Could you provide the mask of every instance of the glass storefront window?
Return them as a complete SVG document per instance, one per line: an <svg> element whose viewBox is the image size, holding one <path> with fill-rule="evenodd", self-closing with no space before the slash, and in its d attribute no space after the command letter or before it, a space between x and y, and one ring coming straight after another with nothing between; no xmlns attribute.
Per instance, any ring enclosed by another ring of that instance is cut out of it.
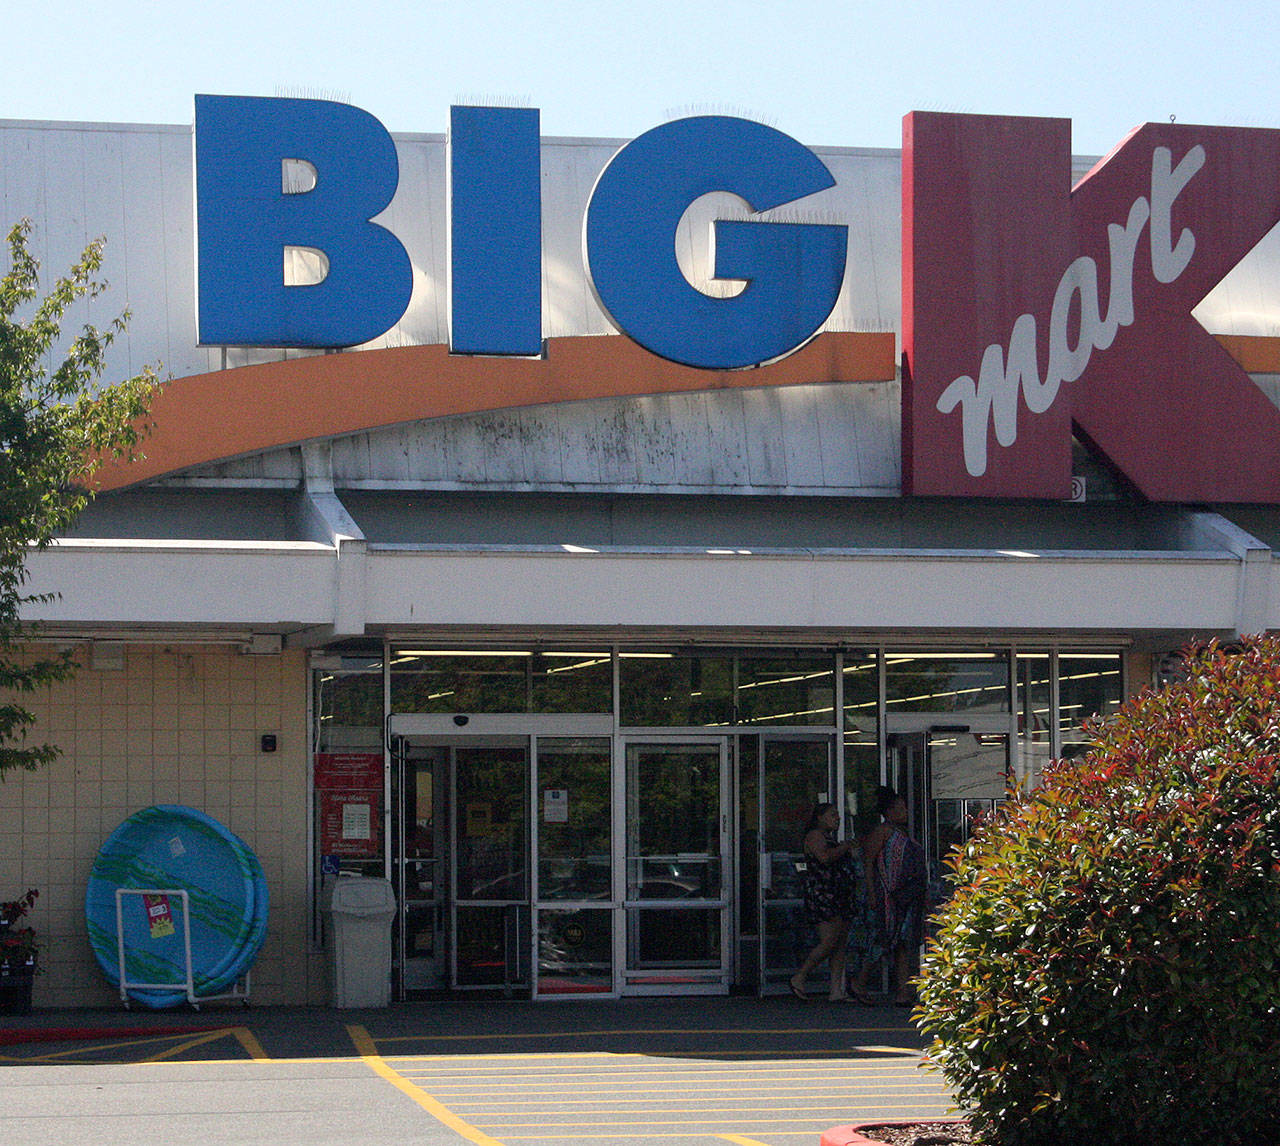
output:
<svg viewBox="0 0 1280 1146"><path fill-rule="evenodd" d="M1037 782L1052 754L1052 663L1049 651L1020 652L1016 656L1016 686L1019 739L1014 761L1014 779L1021 786L1031 786Z"/></svg>
<svg viewBox="0 0 1280 1146"><path fill-rule="evenodd" d="M526 861L528 753L523 747L456 748L457 896L459 900L521 901L527 899Z"/></svg>
<svg viewBox="0 0 1280 1146"><path fill-rule="evenodd" d="M620 719L624 726L651 727L719 727L735 725L830 726L835 722L835 658L830 652L787 651L730 653L676 650L661 652L622 652L619 657Z"/></svg>
<svg viewBox="0 0 1280 1146"><path fill-rule="evenodd" d="M456 982L459 987L507 987L528 986L528 959L521 954L529 949L529 917L527 908L511 905L475 906L469 905L456 908Z"/></svg>
<svg viewBox="0 0 1280 1146"><path fill-rule="evenodd" d="M739 816L738 870L739 902L739 925L743 935L755 935L758 927L758 901L760 872L759 819L760 815L759 756L761 740L757 734L736 737L734 770L738 778Z"/></svg>
<svg viewBox="0 0 1280 1146"><path fill-rule="evenodd" d="M433 649L405 644L384 661L380 652L312 659L313 843L316 857L314 935L324 934L319 904L339 870L382 876L390 853L405 911L397 932L404 990L537 985L537 994L662 989L675 982L701 985L726 982L779 982L801 955L795 846L806 810L815 799L841 800L849 835L869 830L880 778L909 793L912 823L935 866L1003 796L1006 776L1034 785L1051 755L1072 757L1087 750L1082 721L1114 711L1123 698L1122 653L1098 649L1064 652L1051 645L963 650L763 648L569 649ZM391 713L613 713L617 734L575 734L572 719L557 733L464 731L390 745L391 788L398 817L386 839L383 797L388 757L383 742L389 686Z"/></svg>
<svg viewBox="0 0 1280 1146"><path fill-rule="evenodd" d="M332 751L353 747L381 747L383 720L383 682L381 657L371 658L333 658L343 666L313 671L313 715L314 723L313 746L316 751Z"/></svg>
<svg viewBox="0 0 1280 1146"><path fill-rule="evenodd" d="M1082 729L1083 721L1094 715L1106 716L1114 712L1124 700L1120 653L1105 654L1086 652L1059 653L1059 725L1061 740L1061 756L1065 759L1083 755L1091 747Z"/></svg>
<svg viewBox="0 0 1280 1146"><path fill-rule="evenodd" d="M687 651L651 652L622 652L619 659L620 721L625 726L665 726L669 727L726 726L734 722L733 657L728 655Z"/></svg>
<svg viewBox="0 0 1280 1146"><path fill-rule="evenodd" d="M609 713L613 707L612 674L612 657L609 650L590 652L563 651L541 652L530 658L530 711L544 713Z"/></svg>
<svg viewBox="0 0 1280 1146"><path fill-rule="evenodd" d="M704 968L718 969L721 962L721 910L717 908L689 909L672 909L656 907L636 910L630 913L627 920L627 940L629 952L629 966L640 974L632 977L634 982L646 982L643 972ZM671 981L663 977L650 981L662 983Z"/></svg>
<svg viewBox="0 0 1280 1146"><path fill-rule="evenodd" d="M878 821L875 809L877 791L880 784L880 752L874 720L868 729L853 728L844 732L843 743L845 771L846 810L849 818L849 833L861 837L871 830Z"/></svg>
<svg viewBox="0 0 1280 1146"><path fill-rule="evenodd" d="M1010 655L1006 651L973 653L908 651L885 653L885 699L888 712L1001 713L1010 711Z"/></svg>
<svg viewBox="0 0 1280 1146"><path fill-rule="evenodd" d="M873 722L877 719L879 692L878 653L874 650L849 650L844 653L842 672L843 682L845 727L867 728L867 721Z"/></svg>
<svg viewBox="0 0 1280 1146"><path fill-rule="evenodd" d="M400 649L391 656L391 704L393 712L535 713L606 713L612 710L612 671L609 651L542 651L520 650L468 651Z"/></svg>
<svg viewBox="0 0 1280 1146"><path fill-rule="evenodd" d="M658 744L630 743L627 750L626 770L627 798L627 899L654 899L719 898L722 883L720 746L716 744Z"/></svg>
<svg viewBox="0 0 1280 1146"><path fill-rule="evenodd" d="M742 654L738 659L736 724L811 725L829 726L834 723L834 656L828 652L790 654Z"/></svg>
<svg viewBox="0 0 1280 1146"><path fill-rule="evenodd" d="M876 650L846 650L842 666L844 719L843 746L845 771L846 810L850 818L850 831L862 836L876 823L875 797L880 780L879 719L879 656Z"/></svg>

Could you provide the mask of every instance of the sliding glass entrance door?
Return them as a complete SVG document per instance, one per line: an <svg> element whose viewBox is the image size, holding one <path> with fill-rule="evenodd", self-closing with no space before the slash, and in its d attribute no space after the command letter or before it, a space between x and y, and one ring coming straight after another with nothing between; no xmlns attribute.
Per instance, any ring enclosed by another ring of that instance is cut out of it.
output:
<svg viewBox="0 0 1280 1146"><path fill-rule="evenodd" d="M795 973L817 938L804 916L802 878L804 828L816 803L837 802L832 742L830 736L761 737L760 743L759 815L760 865L761 993L787 991L786 980Z"/></svg>
<svg viewBox="0 0 1280 1146"><path fill-rule="evenodd" d="M1005 796L1011 773L1011 747L1013 732L1009 716L969 715L962 721L935 714L893 714L888 718L886 742L888 782L907 803L909 834L923 846L929 875L931 903L938 904L947 896L945 859L952 849L967 840L977 820L990 813Z"/></svg>
<svg viewBox="0 0 1280 1146"><path fill-rule="evenodd" d="M392 938L397 997L409 998L443 990L499 990L510 993L614 993L619 902L615 892L611 720L596 715L557 717L497 714L469 718L462 727L452 717L429 714L395 714L390 722L394 766L392 856L398 914Z"/></svg>
<svg viewBox="0 0 1280 1146"><path fill-rule="evenodd" d="M538 996L606 995L615 993L615 922L611 740L607 737L539 737L535 739L536 787L534 814L537 841L536 890L536 992Z"/></svg>
<svg viewBox="0 0 1280 1146"><path fill-rule="evenodd" d="M530 752L526 743L468 740L455 743L404 745L398 755L394 844L398 909L394 957L401 997L448 988L498 987L511 989L528 986L529 898L527 803Z"/></svg>

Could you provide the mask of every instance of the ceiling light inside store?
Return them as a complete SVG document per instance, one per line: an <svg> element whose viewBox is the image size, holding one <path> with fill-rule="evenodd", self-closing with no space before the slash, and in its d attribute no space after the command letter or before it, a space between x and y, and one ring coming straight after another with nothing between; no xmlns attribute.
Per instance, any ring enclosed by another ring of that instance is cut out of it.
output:
<svg viewBox="0 0 1280 1146"><path fill-rule="evenodd" d="M534 655L530 650L406 650L397 650L395 663L399 663L406 658L425 657L528 657Z"/></svg>

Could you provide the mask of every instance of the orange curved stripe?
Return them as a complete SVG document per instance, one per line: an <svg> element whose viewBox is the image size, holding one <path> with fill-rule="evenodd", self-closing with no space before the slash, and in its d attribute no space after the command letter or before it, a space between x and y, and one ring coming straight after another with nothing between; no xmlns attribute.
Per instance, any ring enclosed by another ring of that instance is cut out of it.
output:
<svg viewBox="0 0 1280 1146"><path fill-rule="evenodd" d="M896 375L895 335L891 332L821 334L800 350L778 362L752 370L710 371L678 365L656 357L622 336L585 336L549 340L544 360L453 356L443 344L323 355L230 369L168 381L151 403L152 432L143 444L144 457L129 464L107 460L96 477L99 490L117 489L188 468L313 440L330 438L423 419L592 398L795 385L836 381L891 381Z"/></svg>
<svg viewBox="0 0 1280 1146"><path fill-rule="evenodd" d="M1252 336L1217 334L1216 339L1246 372L1252 374L1280 374L1280 338L1273 336Z"/></svg>

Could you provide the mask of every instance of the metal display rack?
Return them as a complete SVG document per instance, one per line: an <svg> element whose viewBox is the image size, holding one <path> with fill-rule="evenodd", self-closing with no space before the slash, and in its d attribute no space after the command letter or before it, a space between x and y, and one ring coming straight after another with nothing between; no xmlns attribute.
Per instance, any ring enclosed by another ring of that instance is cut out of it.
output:
<svg viewBox="0 0 1280 1146"><path fill-rule="evenodd" d="M190 929L189 894L185 889L119 888L115 890L120 997L126 1009L132 1005L128 993L129 989L162 990L185 989L188 1003L197 1011L204 1002L227 999L240 1000L245 1006L249 1006L250 986L250 975L248 971L236 981L231 990L222 993L197 996L195 992ZM123 904L125 895L174 897L181 900L183 944L185 964L185 981L147 982L128 979L126 968Z"/></svg>

